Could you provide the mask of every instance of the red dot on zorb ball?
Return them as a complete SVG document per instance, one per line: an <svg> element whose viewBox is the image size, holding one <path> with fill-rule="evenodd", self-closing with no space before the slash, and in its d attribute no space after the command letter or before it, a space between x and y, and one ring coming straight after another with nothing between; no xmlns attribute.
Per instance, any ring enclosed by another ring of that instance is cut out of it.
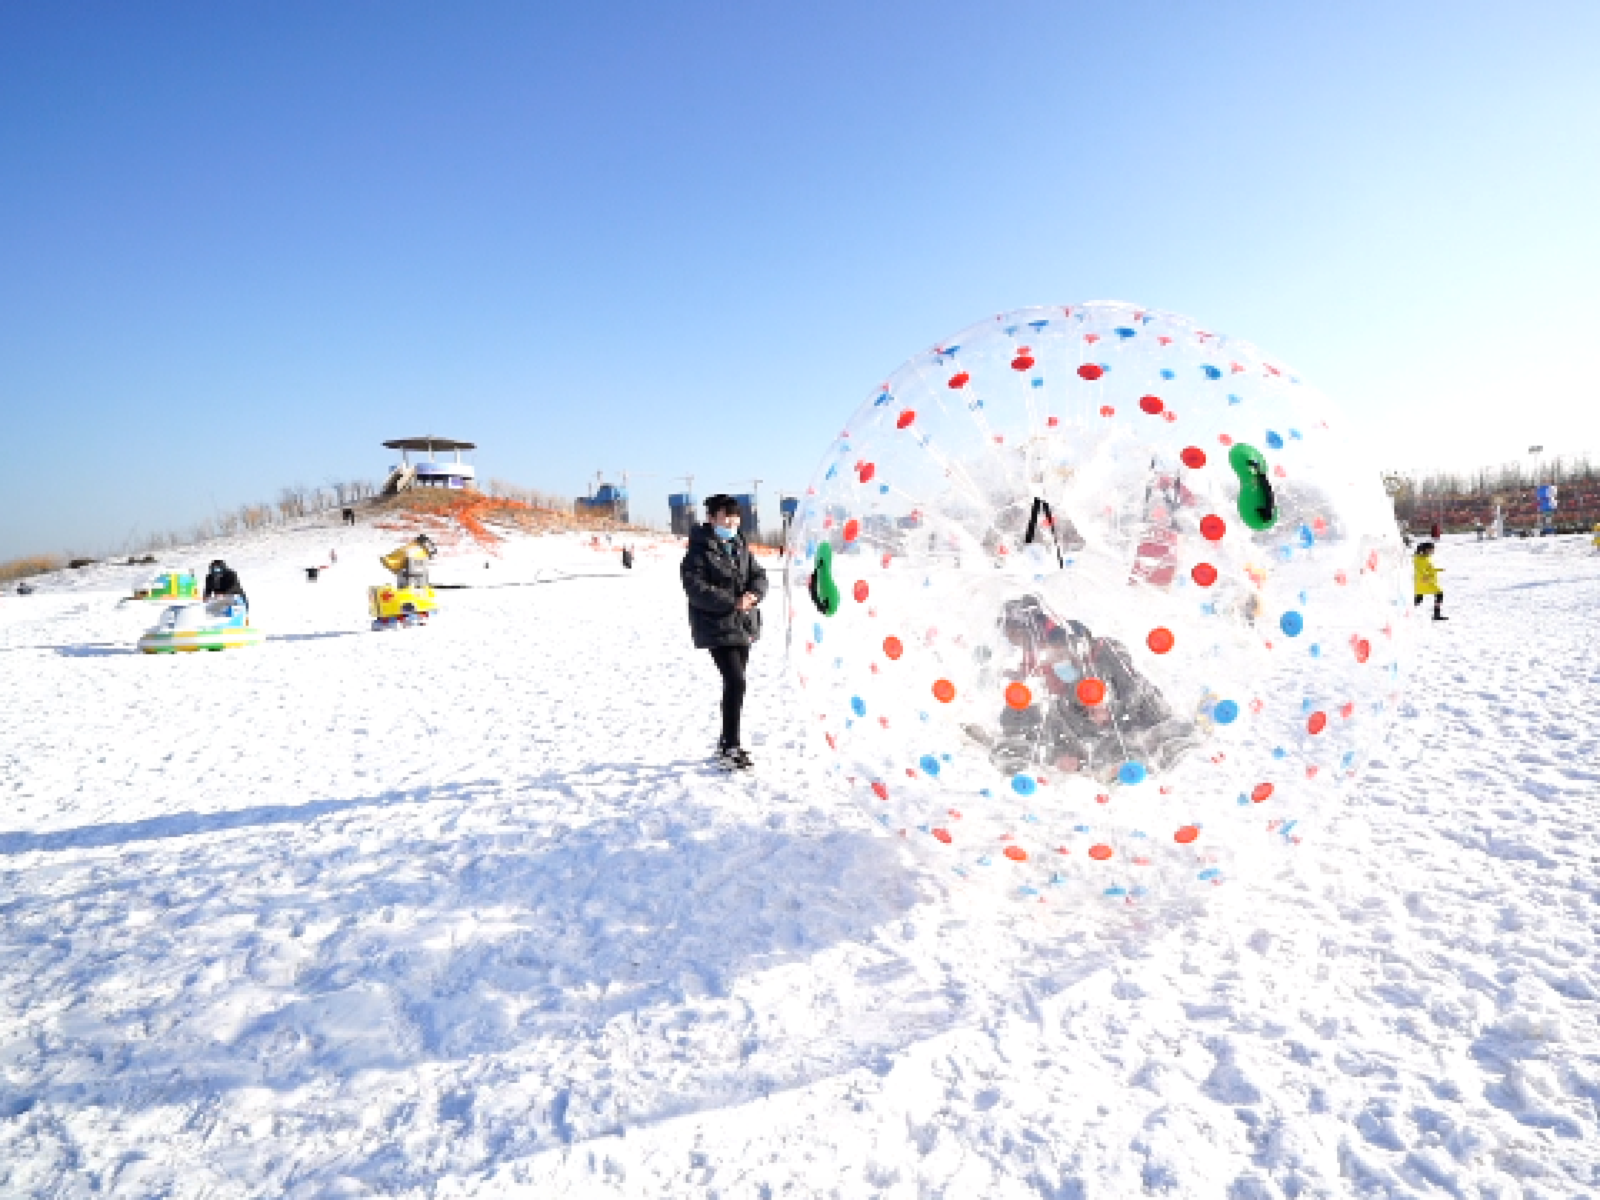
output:
<svg viewBox="0 0 1600 1200"><path fill-rule="evenodd" d="M1256 803L1262 803L1272 795L1274 791L1274 785L1268 782L1258 783L1252 791L1251 796L1252 801Z"/></svg>
<svg viewBox="0 0 1600 1200"><path fill-rule="evenodd" d="M1004 856L1013 861L1020 862L1026 861L1028 857L1026 851L1016 846L1009 846L1004 851Z"/></svg>
<svg viewBox="0 0 1600 1200"><path fill-rule="evenodd" d="M1212 541L1218 541L1225 535L1226 529L1225 522L1219 517L1213 514L1203 518L1200 524L1200 531L1205 538Z"/></svg>
<svg viewBox="0 0 1600 1200"><path fill-rule="evenodd" d="M963 371L952 376L948 381L948 387L952 389L960 389L965 387L970 381L970 374Z"/></svg>
<svg viewBox="0 0 1600 1200"><path fill-rule="evenodd" d="M1103 844L1096 844L1089 849L1088 853L1089 857L1098 861L1103 861L1109 859L1113 856L1113 851L1110 846Z"/></svg>
<svg viewBox="0 0 1600 1200"><path fill-rule="evenodd" d="M935 682L933 686L933 693L936 699L943 703L950 703L955 699L956 689L950 681L942 679Z"/></svg>
<svg viewBox="0 0 1600 1200"><path fill-rule="evenodd" d="M1035 364L1035 359L1027 354L1021 354L1012 360L1011 366L1014 370L1021 371L1025 371L1031 369Z"/></svg>
<svg viewBox="0 0 1600 1200"><path fill-rule="evenodd" d="M915 411L909 409L902 412L899 416L896 423L897 428L903 430L912 425L915 419Z"/></svg>
<svg viewBox="0 0 1600 1200"><path fill-rule="evenodd" d="M950 844L952 840L951 835L947 829L941 828L936 828L932 830L932 835L943 844Z"/></svg>
<svg viewBox="0 0 1600 1200"><path fill-rule="evenodd" d="M1164 407L1163 401L1158 397L1153 395L1142 396L1139 402L1141 410L1150 415L1160 414Z"/></svg>
<svg viewBox="0 0 1600 1200"><path fill-rule="evenodd" d="M887 800L888 796L888 790L886 784L880 781L876 781L871 786L873 791L880 799Z"/></svg>
<svg viewBox="0 0 1600 1200"><path fill-rule="evenodd" d="M862 483L868 482L875 476L875 465L869 462L863 463L859 469L859 478Z"/></svg>
<svg viewBox="0 0 1600 1200"><path fill-rule="evenodd" d="M1192 579L1201 587L1210 587L1215 583L1218 577L1218 573L1215 567L1207 563L1198 563L1191 570Z"/></svg>
<svg viewBox="0 0 1600 1200"><path fill-rule="evenodd" d="M1180 828L1174 833L1174 840L1180 844L1189 844L1195 841L1199 835L1199 829L1191 824Z"/></svg>
<svg viewBox="0 0 1600 1200"><path fill-rule="evenodd" d="M1013 682L1007 686L1004 693L1006 702L1009 707L1020 710L1030 707L1033 698L1031 690L1025 685L1019 682Z"/></svg>
<svg viewBox="0 0 1600 1200"><path fill-rule="evenodd" d="M865 602L869 594L869 588L866 580L859 580L854 584L853 591L854 598L858 603Z"/></svg>
<svg viewBox="0 0 1600 1200"><path fill-rule="evenodd" d="M1075 691L1079 700L1087 706L1095 706L1101 704L1105 699L1107 690L1104 681L1097 678L1090 677L1080 680Z"/></svg>
<svg viewBox="0 0 1600 1200"><path fill-rule="evenodd" d="M1369 641L1365 639L1357 638L1354 643L1354 654L1358 663L1364 663L1368 661L1371 651L1371 646Z"/></svg>
<svg viewBox="0 0 1600 1200"><path fill-rule="evenodd" d="M886 638L883 643L883 649L886 656L892 660L897 660L903 655L903 643L896 637L891 636Z"/></svg>
<svg viewBox="0 0 1600 1200"><path fill-rule="evenodd" d="M1325 728L1327 724L1327 715L1323 712L1319 711L1312 713L1307 722L1308 732L1313 735L1320 734Z"/></svg>
<svg viewBox="0 0 1600 1200"><path fill-rule="evenodd" d="M1197 447L1187 447L1181 452L1180 457L1184 464L1193 469L1198 469L1206 465L1207 457L1203 450Z"/></svg>
<svg viewBox="0 0 1600 1200"><path fill-rule="evenodd" d="M1108 405L1100 407L1100 415L1107 418L1114 417L1115 413L1115 408Z"/></svg>
<svg viewBox="0 0 1600 1200"><path fill-rule="evenodd" d="M1099 365L1091 363L1080 365L1077 372L1081 378L1091 381L1099 379L1104 373L1103 369Z"/></svg>
<svg viewBox="0 0 1600 1200"><path fill-rule="evenodd" d="M843 537L846 542L851 542L857 539L859 535L860 529L859 521L853 518L846 521L843 530Z"/></svg>
<svg viewBox="0 0 1600 1200"><path fill-rule="evenodd" d="M1151 651L1157 654L1166 654L1174 648L1175 638L1171 631L1164 627L1158 627L1150 631L1147 637L1147 644Z"/></svg>

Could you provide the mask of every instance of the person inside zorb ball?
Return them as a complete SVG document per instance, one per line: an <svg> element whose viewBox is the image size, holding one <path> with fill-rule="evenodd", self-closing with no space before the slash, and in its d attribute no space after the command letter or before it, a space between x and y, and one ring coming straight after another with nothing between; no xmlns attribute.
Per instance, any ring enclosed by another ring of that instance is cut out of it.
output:
<svg viewBox="0 0 1600 1200"><path fill-rule="evenodd" d="M1047 904L1096 896L1125 905L1188 897L1240 878L1299 840L1357 775L1384 733L1400 696L1411 617L1409 567L1380 477L1323 399L1284 364L1180 317L1113 302L1009 312L906 362L857 413L831 448L798 509L789 539L790 657L833 768L876 822L918 844L964 883Z"/></svg>

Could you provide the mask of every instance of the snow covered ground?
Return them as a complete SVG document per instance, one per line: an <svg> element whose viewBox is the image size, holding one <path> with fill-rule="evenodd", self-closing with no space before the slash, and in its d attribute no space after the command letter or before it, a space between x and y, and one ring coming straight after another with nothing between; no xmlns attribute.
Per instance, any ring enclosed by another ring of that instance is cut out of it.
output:
<svg viewBox="0 0 1600 1200"><path fill-rule="evenodd" d="M748 719L760 774L730 781L705 769L717 685L709 660L689 647L672 546L648 551L632 574L570 537L518 540L486 569L481 554L446 561L445 612L429 630L370 633L362 589L384 579L372 557L397 539L373 530L314 527L194 552L195 566L220 552L239 567L270 640L253 650L152 658L131 651L157 609L116 600L152 568L97 568L46 579L38 595L0 599L0 1188L5 1196L1050 1197L1600 1197L1600 604L1600 557L1576 539L1443 546L1451 623L1425 626L1416 684L1392 747L1341 821L1265 891L1221 890L1205 912L1153 923L987 911L947 893L822 782L821 761L794 719L777 636L757 649ZM314 585L303 574L336 546L342 561Z"/></svg>

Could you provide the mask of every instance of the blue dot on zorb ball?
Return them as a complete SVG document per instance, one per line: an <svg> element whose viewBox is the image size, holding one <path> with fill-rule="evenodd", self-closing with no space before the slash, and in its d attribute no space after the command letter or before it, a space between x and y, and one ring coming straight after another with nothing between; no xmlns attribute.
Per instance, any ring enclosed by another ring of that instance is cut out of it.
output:
<svg viewBox="0 0 1600 1200"><path fill-rule="evenodd" d="M931 755L923 755L919 761L919 764L924 772L930 775L937 776L941 770L941 765L938 759Z"/></svg>
<svg viewBox="0 0 1600 1200"><path fill-rule="evenodd" d="M863 700L858 696L851 698L851 708L857 716L864 716L866 713L866 706Z"/></svg>
<svg viewBox="0 0 1600 1200"><path fill-rule="evenodd" d="M1230 700L1223 700L1215 705L1213 711L1213 719L1220 724L1230 724L1237 719L1239 712L1237 703Z"/></svg>
<svg viewBox="0 0 1600 1200"><path fill-rule="evenodd" d="M1283 448L1284 442L1281 436L1272 430L1266 431L1266 441L1269 448L1274 449L1279 449Z"/></svg>
<svg viewBox="0 0 1600 1200"><path fill-rule="evenodd" d="M814 639L817 644L823 642L823 630L819 622L813 626Z"/></svg>
<svg viewBox="0 0 1600 1200"><path fill-rule="evenodd" d="M1236 394L1229 394L1227 399L1230 406L1236 406L1242 403L1242 398Z"/></svg>
<svg viewBox="0 0 1600 1200"><path fill-rule="evenodd" d="M1294 637L1299 635L1304 629L1304 618L1300 613L1292 610L1284 613L1280 619L1280 627L1287 636Z"/></svg>
<svg viewBox="0 0 1600 1200"><path fill-rule="evenodd" d="M880 484L879 490L881 494L887 494L889 490L888 485L884 484Z"/></svg>
<svg viewBox="0 0 1600 1200"><path fill-rule="evenodd" d="M1201 367L1202 371L1208 379L1215 380L1220 379L1222 375L1221 369L1209 364Z"/></svg>
<svg viewBox="0 0 1600 1200"><path fill-rule="evenodd" d="M1175 378L1175 372L1169 369L1162 369L1160 372L1161 377L1166 380L1170 380Z"/></svg>
<svg viewBox="0 0 1600 1200"><path fill-rule="evenodd" d="M1128 327L1117 327L1114 331L1118 337L1125 339L1130 339L1136 335L1136 331Z"/></svg>
<svg viewBox="0 0 1600 1200"><path fill-rule="evenodd" d="M1310 656L1314 658L1321 658L1321 649L1320 644L1313 643L1309 648Z"/></svg>
<svg viewBox="0 0 1600 1200"><path fill-rule="evenodd" d="M1130 761L1125 763L1119 768L1118 775L1120 782L1129 785L1136 785L1143 782L1148 774L1141 763Z"/></svg>
<svg viewBox="0 0 1600 1200"><path fill-rule="evenodd" d="M1030 776L1026 774L1018 774L1011 780L1011 786L1018 794L1026 796L1034 794L1038 786L1036 781Z"/></svg>

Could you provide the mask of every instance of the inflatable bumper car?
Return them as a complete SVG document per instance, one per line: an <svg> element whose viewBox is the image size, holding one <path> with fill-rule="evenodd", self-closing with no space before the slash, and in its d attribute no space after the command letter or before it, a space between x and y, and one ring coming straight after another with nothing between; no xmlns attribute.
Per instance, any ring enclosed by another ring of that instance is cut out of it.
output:
<svg viewBox="0 0 1600 1200"><path fill-rule="evenodd" d="M152 654L206 650L215 651L257 645L264 641L263 631L250 625L246 604L236 599L174 605L165 610L158 625L148 631L139 639L138 650Z"/></svg>
<svg viewBox="0 0 1600 1200"><path fill-rule="evenodd" d="M192 600L198 597L198 589L195 577L191 572L166 572L156 576L148 582L134 588L132 599L156 601Z"/></svg>

